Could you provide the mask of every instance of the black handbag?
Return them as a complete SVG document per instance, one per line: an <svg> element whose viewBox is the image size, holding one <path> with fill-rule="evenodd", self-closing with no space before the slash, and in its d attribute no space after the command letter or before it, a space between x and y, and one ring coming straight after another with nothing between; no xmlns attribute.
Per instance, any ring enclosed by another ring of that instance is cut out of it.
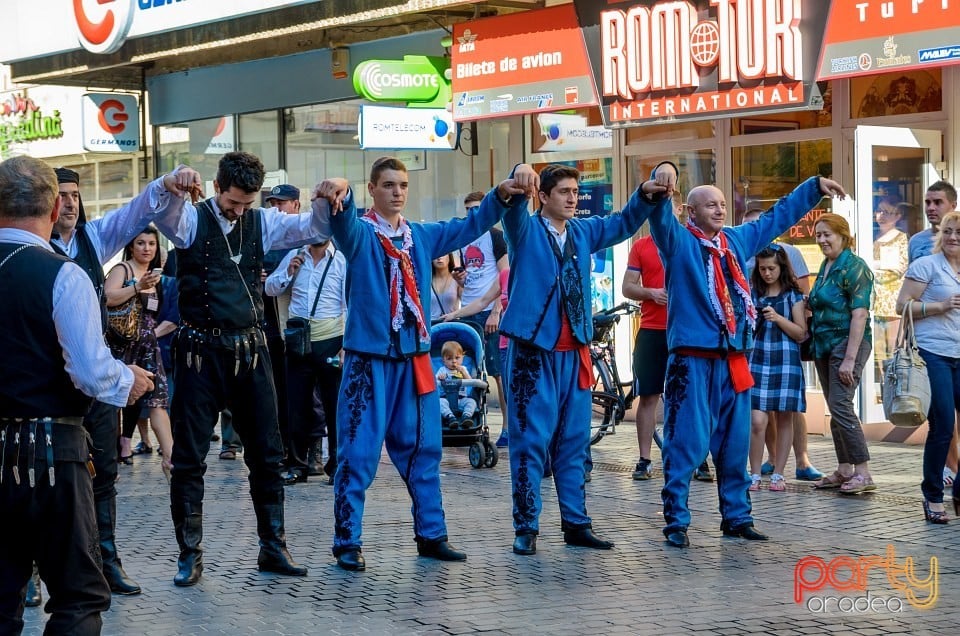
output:
<svg viewBox="0 0 960 636"><path fill-rule="evenodd" d="M305 357L311 355L312 351L311 332L311 320L315 313L320 295L322 291L327 274L332 263L334 255L330 254L329 259L324 269L312 307L309 318L303 318L295 317L288 319L283 334L285 345L285 349L288 355L299 357Z"/></svg>

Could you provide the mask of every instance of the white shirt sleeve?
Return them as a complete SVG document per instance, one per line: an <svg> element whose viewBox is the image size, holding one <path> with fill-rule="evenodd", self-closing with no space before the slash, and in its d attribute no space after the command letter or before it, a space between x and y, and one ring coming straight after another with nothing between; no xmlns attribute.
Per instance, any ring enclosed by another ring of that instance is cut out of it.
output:
<svg viewBox="0 0 960 636"><path fill-rule="evenodd" d="M182 207L183 199L174 196L165 189L161 178L153 181L137 196L125 205L107 213L103 217L87 222L86 227L87 235L97 250L100 263L104 264L117 254L151 222L156 220L160 216Z"/></svg>
<svg viewBox="0 0 960 636"><path fill-rule="evenodd" d="M269 275L265 281L264 286L265 293L270 296L278 296L286 291L290 282L293 278L288 272L288 268L293 256L297 254L298 250L294 249L285 255L274 271Z"/></svg>
<svg viewBox="0 0 960 636"><path fill-rule="evenodd" d="M190 247L195 239L198 222L196 207L191 203L178 197L172 197L178 200L179 204L171 205L155 218L153 222L157 227L177 248L184 249Z"/></svg>
<svg viewBox="0 0 960 636"><path fill-rule="evenodd" d="M282 213L275 208L261 208L263 247L264 252L276 249L294 248L310 243L318 243L328 240L332 235L329 205L326 200L318 199L312 206L312 210L295 215Z"/></svg>
<svg viewBox="0 0 960 636"><path fill-rule="evenodd" d="M114 359L106 345L101 330L101 316L99 304L89 278L81 268L73 263L65 263L61 268L54 283L53 296L53 317L59 342L63 350L66 371L77 388L85 394L99 401L119 407L125 406L134 381L133 372L118 360Z"/></svg>

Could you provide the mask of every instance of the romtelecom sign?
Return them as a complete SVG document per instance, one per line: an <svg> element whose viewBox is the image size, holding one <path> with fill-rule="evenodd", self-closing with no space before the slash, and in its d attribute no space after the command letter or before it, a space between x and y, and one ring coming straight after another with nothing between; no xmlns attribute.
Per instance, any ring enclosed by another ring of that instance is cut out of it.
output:
<svg viewBox="0 0 960 636"><path fill-rule="evenodd" d="M409 107L428 108L443 108L450 101L451 95L450 84L445 76L448 66L446 59L419 55L407 55L401 60L370 60L360 63L354 71L353 82L356 92L367 100L379 102L405 102Z"/></svg>
<svg viewBox="0 0 960 636"><path fill-rule="evenodd" d="M609 2L602 0L574 0L590 59L606 125L616 127L681 120L708 119L726 115L818 108L823 104L813 79L829 3L818 0L708 0L657 2Z"/></svg>

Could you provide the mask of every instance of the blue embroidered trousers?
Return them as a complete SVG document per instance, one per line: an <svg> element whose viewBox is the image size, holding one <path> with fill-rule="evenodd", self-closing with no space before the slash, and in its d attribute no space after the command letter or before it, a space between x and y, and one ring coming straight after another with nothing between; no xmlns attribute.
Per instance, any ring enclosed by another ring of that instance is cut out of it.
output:
<svg viewBox="0 0 960 636"><path fill-rule="evenodd" d="M392 360L347 351L344 359L343 374L337 412L338 444L338 462L334 486L335 533L333 551L335 555L361 546L362 524L366 491L374 479L384 443L391 459L404 481L411 497L415 537L428 540L446 539L446 528L440 490L439 467L442 452L439 402L436 391L418 396L416 391L413 366L411 360Z"/></svg>
<svg viewBox="0 0 960 636"><path fill-rule="evenodd" d="M734 392L726 359L709 359L672 353L669 357L664 393L664 428L663 467L665 484L662 493L666 525L664 534L687 529L692 516L687 505L691 478L709 450L716 464L720 507L724 528L734 528L753 523L749 493L750 478L746 470L750 438L751 391Z"/></svg>
<svg viewBox="0 0 960 636"><path fill-rule="evenodd" d="M538 534L542 503L540 489L548 454L551 459L563 527L567 529L588 527L592 524L585 507L584 471L589 445L591 413L591 394L589 389L581 389L578 385L579 354L575 351L552 352L511 340L508 346L507 366L505 370L508 411L511 415L510 430L510 454L514 526L517 534Z"/></svg>

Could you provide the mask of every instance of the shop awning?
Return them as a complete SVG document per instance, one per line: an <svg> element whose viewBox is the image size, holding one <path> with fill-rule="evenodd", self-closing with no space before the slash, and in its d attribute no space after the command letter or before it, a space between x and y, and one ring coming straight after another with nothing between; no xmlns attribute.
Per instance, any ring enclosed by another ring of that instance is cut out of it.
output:
<svg viewBox="0 0 960 636"><path fill-rule="evenodd" d="M819 66L818 80L827 80L898 71L902 71L960 63L960 3L943 0L832 0Z"/></svg>

